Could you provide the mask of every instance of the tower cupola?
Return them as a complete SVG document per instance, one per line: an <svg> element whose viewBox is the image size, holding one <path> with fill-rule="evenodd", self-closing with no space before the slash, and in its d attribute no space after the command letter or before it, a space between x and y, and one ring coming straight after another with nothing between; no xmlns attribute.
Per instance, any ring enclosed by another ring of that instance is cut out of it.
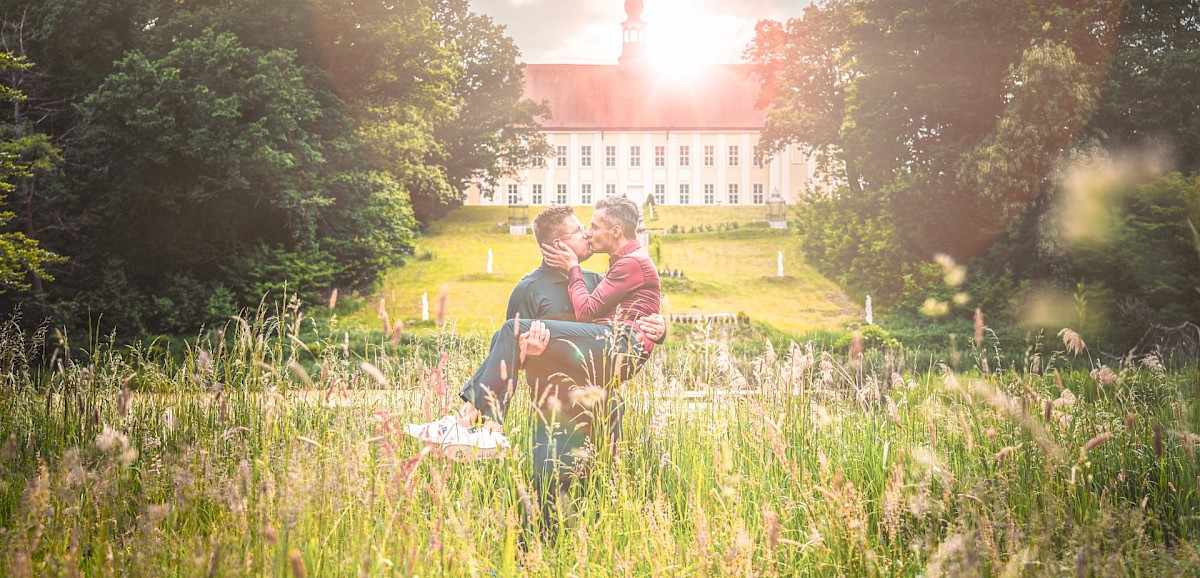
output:
<svg viewBox="0 0 1200 578"><path fill-rule="evenodd" d="M646 66L645 51L645 23L641 18L643 7L643 0L626 0L624 5L627 17L622 24L623 42L622 53L619 59L619 71L626 76L640 76L644 74Z"/></svg>

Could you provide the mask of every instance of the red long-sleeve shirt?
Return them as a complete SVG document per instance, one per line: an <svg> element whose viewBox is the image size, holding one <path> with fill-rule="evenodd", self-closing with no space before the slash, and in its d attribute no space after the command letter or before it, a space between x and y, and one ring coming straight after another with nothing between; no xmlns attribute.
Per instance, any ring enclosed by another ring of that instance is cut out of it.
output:
<svg viewBox="0 0 1200 578"><path fill-rule="evenodd" d="M568 289L578 321L599 323L618 322L633 324L641 317L659 312L661 303L661 290L660 279L655 265L641 245L635 240L628 243L610 256L609 269L604 278L594 290L589 292L583 278L581 270L577 265L570 270Z"/></svg>

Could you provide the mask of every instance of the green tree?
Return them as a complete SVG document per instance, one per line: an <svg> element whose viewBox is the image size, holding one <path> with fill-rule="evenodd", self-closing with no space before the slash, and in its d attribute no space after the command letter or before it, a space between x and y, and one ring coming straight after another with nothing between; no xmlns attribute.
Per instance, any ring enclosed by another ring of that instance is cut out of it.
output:
<svg viewBox="0 0 1200 578"><path fill-rule="evenodd" d="M770 105L765 136L770 151L796 142L818 153L819 168L843 184L814 211L843 213L835 222L862 223L854 231L872 235L847 246L837 228L817 226L805 229L809 249L826 246L824 271L843 276L849 287L878 294L893 302L915 291L901 279L923 279L921 264L941 252L963 260L979 258L1011 228L1019 224L1033 199L1047 191L1054 160L1080 137L1082 122L1090 116L1105 36L1086 33L1111 27L1110 1L1097 0L1081 7L1065 1L979 0L928 3L903 0L830 0L807 8L803 17L784 24L761 22L746 55L763 86L765 103Z"/></svg>
<svg viewBox="0 0 1200 578"><path fill-rule="evenodd" d="M536 120L550 115L548 105L523 99L523 73L518 61L520 56L518 47L491 18L471 11L467 0L436 0L433 17L440 23L454 54L458 73L452 94L457 110L453 120L436 128L435 135L440 145L431 161L446 168L447 177L458 192L475 183L487 195L497 187L502 177L511 177L530 164L533 158L550 154L550 150ZM460 204L460 196L449 200L437 199L438 205L429 205L434 199L415 199L416 209L422 220L443 215L445 211Z"/></svg>
<svg viewBox="0 0 1200 578"><path fill-rule="evenodd" d="M83 102L88 115L85 164L96 167L89 182L100 193L93 208L100 226L90 231L95 256L107 255L126 273L125 278L145 295L155 295L148 313L173 311L189 303L194 309L179 318L193 324L206 318L201 298L175 299L189 283L206 291L231 290L243 304L259 299L263 291L289 283L290 290L314 301L331 286L362 287L411 250L412 215L406 197L390 177L373 177L356 166L361 148L349 119L325 118L337 112L319 106L290 50L261 51L243 46L234 34L209 32L182 42L159 60L136 51L126 56L103 84ZM161 327L150 323L148 330L182 330L188 326Z"/></svg>
<svg viewBox="0 0 1200 578"><path fill-rule="evenodd" d="M38 241L22 232L9 230L9 224L17 215L12 211L0 210L0 294L27 291L30 287L30 280L52 279L44 267L64 260L60 256L41 247ZM15 187L13 181L22 181L33 178L38 170L48 169L56 154L41 135L23 135L0 142L0 206L4 206L6 198ZM0 52L0 71L26 68L31 66L10 52ZM24 97L20 92L0 83L0 102L18 102ZM31 156L38 150L45 151L43 155Z"/></svg>
<svg viewBox="0 0 1200 578"><path fill-rule="evenodd" d="M1184 171L1200 171L1200 18L1200 0L1125 0L1119 25L1120 39L1116 48L1098 116L1091 130L1104 142L1114 148L1152 144L1165 145L1170 163Z"/></svg>

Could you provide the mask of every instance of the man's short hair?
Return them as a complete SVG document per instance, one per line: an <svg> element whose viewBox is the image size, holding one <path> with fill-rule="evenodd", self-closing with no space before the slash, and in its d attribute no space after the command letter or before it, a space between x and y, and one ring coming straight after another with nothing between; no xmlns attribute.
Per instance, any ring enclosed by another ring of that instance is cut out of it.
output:
<svg viewBox="0 0 1200 578"><path fill-rule="evenodd" d="M573 206L566 205L557 205L546 209L535 216L532 222L532 227L536 240L540 243L549 243L566 233L560 230L565 220L574 214Z"/></svg>
<svg viewBox="0 0 1200 578"><path fill-rule="evenodd" d="M610 226L618 225L622 227L625 237L631 239L636 236L640 219L640 208L634 201L622 196L618 197L614 196L601 199L596 203L596 211L605 210L601 218Z"/></svg>

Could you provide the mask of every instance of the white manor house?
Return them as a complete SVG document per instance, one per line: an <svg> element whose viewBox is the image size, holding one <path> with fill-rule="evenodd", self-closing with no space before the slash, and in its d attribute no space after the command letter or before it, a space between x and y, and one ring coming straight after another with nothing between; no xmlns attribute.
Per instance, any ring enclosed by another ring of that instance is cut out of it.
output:
<svg viewBox="0 0 1200 578"><path fill-rule="evenodd" d="M464 195L466 205L591 205L604 196L624 195L642 204L651 196L657 205L765 205L776 195L775 202L794 203L815 188L826 188L814 178L814 161L796 145L762 163L755 162L757 144L767 113L759 103L759 85L743 73L743 65L713 65L684 84L654 74L646 64L643 44L645 24L641 19L642 1L626 0L627 19L623 24L623 50L617 65L557 64L525 64L524 98L549 103L553 117L541 127L554 153L513 178L504 178L490 197L471 186Z"/></svg>

